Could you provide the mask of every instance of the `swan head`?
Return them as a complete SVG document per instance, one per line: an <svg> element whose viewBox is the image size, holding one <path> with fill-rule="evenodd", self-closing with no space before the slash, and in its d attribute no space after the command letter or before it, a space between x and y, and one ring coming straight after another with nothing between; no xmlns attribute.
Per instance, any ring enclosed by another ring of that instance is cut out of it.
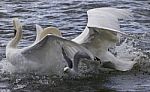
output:
<svg viewBox="0 0 150 92"><path fill-rule="evenodd" d="M13 18L13 22L14 32L15 30L14 35L16 35L17 31L21 31L22 30L22 26L18 18Z"/></svg>
<svg viewBox="0 0 150 92"><path fill-rule="evenodd" d="M22 26L18 18L13 18L13 22L14 32L14 36L18 36L22 37Z"/></svg>

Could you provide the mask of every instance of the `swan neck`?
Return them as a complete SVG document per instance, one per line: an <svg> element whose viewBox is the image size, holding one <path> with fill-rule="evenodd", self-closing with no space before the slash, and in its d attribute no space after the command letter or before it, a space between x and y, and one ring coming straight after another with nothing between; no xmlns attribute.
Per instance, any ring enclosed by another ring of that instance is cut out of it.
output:
<svg viewBox="0 0 150 92"><path fill-rule="evenodd" d="M79 44L80 44L84 43L88 41L89 33L90 32L87 26L82 33L80 35L73 39L71 40L73 41Z"/></svg>
<svg viewBox="0 0 150 92"><path fill-rule="evenodd" d="M16 33L14 38L8 43L7 47L9 47L16 48L18 43L19 43L20 40L22 36L22 33L21 28L20 30L16 30Z"/></svg>

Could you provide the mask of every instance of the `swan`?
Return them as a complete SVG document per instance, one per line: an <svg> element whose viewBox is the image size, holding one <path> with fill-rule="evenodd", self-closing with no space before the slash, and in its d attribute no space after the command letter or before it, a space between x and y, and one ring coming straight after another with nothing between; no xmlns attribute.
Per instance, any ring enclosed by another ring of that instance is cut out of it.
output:
<svg viewBox="0 0 150 92"><path fill-rule="evenodd" d="M69 66L65 59L62 51L62 47L66 54L73 62L73 59L77 52L83 52L87 54L93 61L94 59L94 57L92 53L82 46L76 43L58 36L50 34L45 35L45 33L41 33L37 34L39 36L35 39L37 39L33 44L27 47L21 48L21 49L17 47L17 45L19 42L22 36L22 27L20 24L19 20L15 18L13 21L13 22L16 32L15 36L9 41L6 47L6 58L8 62L9 62L15 67L14 72L21 72L26 71L24 72L36 71L44 73L55 74L62 76L65 67L68 66ZM36 26L39 32L40 29L41 30L40 26Z"/></svg>
<svg viewBox="0 0 150 92"><path fill-rule="evenodd" d="M112 8L108 7L103 7L105 8L97 8L91 9L87 11L88 19L87 25L84 30L80 35L73 39L71 40L73 41L79 44L80 44L89 50L95 56L99 58L104 65L111 65L106 67L111 68L113 68L122 71L126 71L131 69L135 63L134 61L122 59L122 58L115 57L112 53L108 51L109 48L115 46L118 41L119 41L120 35L126 35L125 33L120 31L119 23L118 19L130 18L131 16L131 14L129 10Z"/></svg>
<svg viewBox="0 0 150 92"><path fill-rule="evenodd" d="M79 51L76 53L75 54L73 58L73 60L72 60L67 56L65 51L63 47L62 49L62 53L64 58L68 65L68 66L64 68L64 73L66 73L71 76L78 76L78 66L79 62L81 62L85 63L88 67L89 69L87 70L91 71L93 70L90 66L90 64L94 65L96 68L93 69L96 70L97 68L97 66L100 62L94 58L94 60L92 60L92 59L87 53ZM36 25L36 29L37 33L36 39L34 43L36 43L43 38L48 34L52 34L57 36L62 37L62 34L61 33L57 28L53 27L48 27L43 29L40 25Z"/></svg>

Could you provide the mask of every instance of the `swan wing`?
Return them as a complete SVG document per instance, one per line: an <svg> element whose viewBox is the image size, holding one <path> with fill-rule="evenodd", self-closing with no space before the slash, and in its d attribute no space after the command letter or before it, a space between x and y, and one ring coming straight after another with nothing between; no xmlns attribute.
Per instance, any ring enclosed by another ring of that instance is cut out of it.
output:
<svg viewBox="0 0 150 92"><path fill-rule="evenodd" d="M91 9L87 11L88 19L88 21L87 26L89 27L93 27L107 29L111 31L115 31L116 32L121 33L125 34L124 33L120 31L120 28L118 19L123 19L132 17L131 16L131 12L129 10L125 9L121 9L106 7L108 8L104 7L106 8L99 8Z"/></svg>
<svg viewBox="0 0 150 92"><path fill-rule="evenodd" d="M99 55L102 51L105 52L107 51L109 47L113 46L119 39L119 35L122 34L126 34L120 31L119 21L117 20L122 19L123 19L131 16L130 11L125 9L119 9L113 8L107 7L109 8L104 7L106 8L97 8L91 9L87 11L88 18L88 22L86 27L84 31L78 36L74 39L72 41L83 45L87 48L91 50L92 50L92 52Z"/></svg>
<svg viewBox="0 0 150 92"><path fill-rule="evenodd" d="M41 26L36 24L36 39L34 43L38 42L40 39L40 34L42 33L43 29Z"/></svg>
<svg viewBox="0 0 150 92"><path fill-rule="evenodd" d="M125 71L130 70L133 66L135 63L135 62L128 59L129 60L126 60L122 58L115 57L112 53L108 51L108 49L114 46L116 46L117 39L118 40L119 40L117 36L117 34L113 33L110 31L106 29L89 28L88 28L88 27L84 30L88 33L86 37L85 38L85 39L80 38L80 40L77 41L77 40L72 40L78 43L78 41L80 42L79 43L91 52L92 52L93 55L97 57L104 63L106 62L110 62L114 64L115 65L114 68L118 70Z"/></svg>
<svg viewBox="0 0 150 92"><path fill-rule="evenodd" d="M104 29L108 31L113 32L124 34L126 33L120 31L120 28L118 19L122 19L127 18L131 16L131 12L129 10L123 9L119 9L107 7L108 8L104 7L106 8L97 8L91 9L87 11L88 19L87 26L83 32L78 36L74 39L72 40L80 44L82 43L86 43L84 42L87 41L88 37L91 37L88 35L92 33L92 31L91 33L87 27L95 28Z"/></svg>
<svg viewBox="0 0 150 92"><path fill-rule="evenodd" d="M108 51L108 48L115 46L116 43L119 39L119 35L122 34L126 34L122 32L121 33L118 19L123 19L129 17L130 17L130 11L122 9L110 8L94 8L96 9L92 9L88 11L87 10L88 18L88 22L86 27L84 31L78 36L75 39L71 40L79 44L80 44L92 52L94 56L96 56L102 60L103 61L109 61L113 63L118 67L123 65L123 63L118 61L118 60L113 54ZM119 69L122 70L124 69Z"/></svg>
<svg viewBox="0 0 150 92"><path fill-rule="evenodd" d="M117 34L113 33L106 29L94 28L95 27L91 28L86 27L84 31L82 32L86 34L80 34L83 36L80 36L72 40L73 41L80 44L89 50L95 55L93 56L96 56L100 58L102 58L103 54L109 50L107 49L113 46L115 46L115 45L118 40Z"/></svg>
<svg viewBox="0 0 150 92"><path fill-rule="evenodd" d="M62 36L60 31L58 31L60 30L54 27L48 27L43 29L41 26L36 24L36 39L34 43L36 43L46 36L47 34L51 34L59 36Z"/></svg>
<svg viewBox="0 0 150 92"><path fill-rule="evenodd" d="M67 64L67 63L64 59L62 52L62 48L64 48L65 51L67 56L71 59L73 60L74 55L79 51L82 51L88 53L92 58L92 54L86 49L80 45L76 43L54 35L50 35L50 34L48 35L40 41L34 45L31 46L23 49L21 53L22 53L22 54L28 62L29 61L34 62L39 64L37 65L41 65L43 66L44 64L44 68L51 68L51 70L57 72L55 71L59 71L63 69ZM61 72L62 74L62 71Z"/></svg>
<svg viewBox="0 0 150 92"><path fill-rule="evenodd" d="M80 51L84 51L90 54L91 54L87 49L80 45L72 41L65 39L64 38L49 34L48 35L36 44L23 49L22 54L27 55L32 54L32 57L35 52L36 52L37 55L38 53L41 54L41 53L38 52L42 52L42 53L46 54L46 52L51 52L50 50L56 50L56 48L59 48L57 53L55 54L62 54L60 53L59 52L61 52L61 50L59 50L60 49L62 49L62 47L66 50L65 53L66 51L68 55L73 55L77 52ZM55 53L55 52L52 52L54 55Z"/></svg>

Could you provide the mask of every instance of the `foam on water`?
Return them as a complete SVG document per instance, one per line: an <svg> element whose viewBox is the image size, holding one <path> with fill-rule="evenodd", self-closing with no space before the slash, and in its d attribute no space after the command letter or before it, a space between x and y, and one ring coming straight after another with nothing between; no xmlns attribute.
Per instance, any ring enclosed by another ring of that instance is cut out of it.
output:
<svg viewBox="0 0 150 92"><path fill-rule="evenodd" d="M150 63L149 50L146 49L149 49L149 44L150 46L149 40L149 36L145 36L147 37L144 36L149 34L149 32L145 32L147 33L142 33L141 35L137 34L134 34L135 37L136 38L124 37L125 38L124 42L123 42L118 46L116 46L115 51L115 52L117 55L117 57L122 58L126 60L128 60L135 63L132 69L138 69L136 70L146 71L150 73L149 69L150 69L149 67ZM133 34L128 34L132 36ZM140 44L142 45L139 45Z"/></svg>
<svg viewBox="0 0 150 92"><path fill-rule="evenodd" d="M9 73L13 73L15 71L15 67L9 62L4 58L0 61L0 69L1 73L7 73L5 72Z"/></svg>

